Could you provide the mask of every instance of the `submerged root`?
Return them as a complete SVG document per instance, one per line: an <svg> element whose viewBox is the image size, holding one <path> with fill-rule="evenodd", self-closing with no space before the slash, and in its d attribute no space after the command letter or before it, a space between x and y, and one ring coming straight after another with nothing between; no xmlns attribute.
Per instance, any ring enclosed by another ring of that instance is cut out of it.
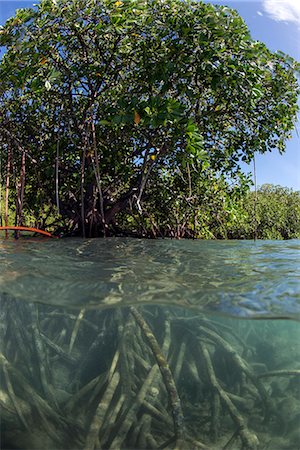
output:
<svg viewBox="0 0 300 450"><path fill-rule="evenodd" d="M27 430L29 430L29 427L22 412L22 409L16 396L14 392L7 368L7 364L5 362L2 367L3 369L4 377L10 399L12 402L20 420Z"/></svg>
<svg viewBox="0 0 300 450"><path fill-rule="evenodd" d="M85 311L85 309L81 309L76 320L73 331L72 332L69 347L69 352L68 350L69 355L71 353L76 339L78 334L79 329L81 322L83 319Z"/></svg>
<svg viewBox="0 0 300 450"><path fill-rule="evenodd" d="M206 368L208 375L208 377L214 392L218 395L228 410L237 428L239 434L241 438L244 448L248 450L256 450L258 446L258 438L254 433L250 432L246 425L244 418L239 414L238 410L230 399L228 395L218 382L214 372L209 352L204 344L200 344L200 348L203 358L206 363ZM214 422L216 419L214 416Z"/></svg>
<svg viewBox="0 0 300 450"><path fill-rule="evenodd" d="M140 313L134 307L130 307L130 310L144 334L155 357L157 363L162 375L169 397L171 405L176 439L176 448L180 448L184 446L184 418L180 400L174 379L172 373L155 337Z"/></svg>
<svg viewBox="0 0 300 450"><path fill-rule="evenodd" d="M262 378L277 377L296 376L300 377L300 370L275 370L277 371L266 372L268 373L263 373L258 375L258 378Z"/></svg>
<svg viewBox="0 0 300 450"><path fill-rule="evenodd" d="M116 371L113 375L103 396L100 401L96 410L95 415L91 424L89 432L87 436L85 445L84 450L92 450L101 448L99 438L99 434L102 428L104 418L108 411L110 407L111 402L116 390L120 380L120 374Z"/></svg>
<svg viewBox="0 0 300 450"><path fill-rule="evenodd" d="M93 450L100 449L157 449L256 450L266 447L265 432L268 425L266 417L272 421L283 420L279 409L290 404L297 420L297 392L300 392L298 367L279 370L255 359L255 333L239 333L224 325L201 316L181 317L170 311L158 307L146 308L142 312L133 307L125 309L93 312L82 310L78 314L64 313L51 307L17 308L13 302L6 311L6 318L13 317L8 326L3 327L0 358L1 381L0 402L3 411L2 417L10 439L14 437L10 430L17 429L23 439L26 433L24 449L37 448L34 435L44 442L40 448L75 449ZM288 423L281 439L287 439L287 430L297 433ZM23 341L26 345L26 351L15 343Z"/></svg>

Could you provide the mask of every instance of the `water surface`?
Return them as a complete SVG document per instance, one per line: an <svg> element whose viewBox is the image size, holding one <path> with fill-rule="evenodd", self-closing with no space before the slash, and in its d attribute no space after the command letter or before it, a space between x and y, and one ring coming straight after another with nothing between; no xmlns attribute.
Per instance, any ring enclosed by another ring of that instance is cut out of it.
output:
<svg viewBox="0 0 300 450"><path fill-rule="evenodd" d="M192 450L300 450L300 322L300 318L299 241L198 241L116 239L69 239L57 241L44 239L21 239L17 241L0 241L0 423L1 449L38 450L139 450L143 449Z"/></svg>
<svg viewBox="0 0 300 450"><path fill-rule="evenodd" d="M80 239L48 240L43 239L11 241L0 241L0 294L6 293L17 299L69 307L101 308L114 305L143 304L159 304L192 307L205 312L218 312L247 317L270 316L299 318L300 310L300 263L299 256L300 240L282 241L238 241L142 240L126 238L84 240Z"/></svg>

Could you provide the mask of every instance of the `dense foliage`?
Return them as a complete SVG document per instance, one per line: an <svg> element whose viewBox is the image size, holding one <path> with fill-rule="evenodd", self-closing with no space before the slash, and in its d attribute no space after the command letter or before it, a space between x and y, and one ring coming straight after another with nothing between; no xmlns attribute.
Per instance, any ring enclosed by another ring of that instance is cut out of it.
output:
<svg viewBox="0 0 300 450"><path fill-rule="evenodd" d="M218 223L226 238L228 221L234 221L236 204L246 193L249 179L241 173L240 161L250 162L256 152L270 151L277 147L282 153L296 118L298 87L295 71L299 70L299 64L283 53L271 53L263 43L252 40L246 25L237 12L224 6L215 6L196 1L184 2L180 0L128 0L120 1L100 0L42 0L37 9L21 9L0 31L0 45L7 48L0 67L0 141L2 161L2 180L11 187L10 202L16 205L15 224L23 223L26 214L36 218L37 225L45 226L52 217L66 229L90 236L113 234L130 230L143 235L214 237L213 223Z"/></svg>
<svg viewBox="0 0 300 450"><path fill-rule="evenodd" d="M240 197L226 191L226 183L222 187L216 184L211 186L202 203L197 203L197 208L193 209L190 205L186 204L184 193L178 193L177 202L163 204L163 208L159 208L157 204L153 204L152 213L141 222L139 216L124 216L123 228L142 235L172 236L176 237L184 236L200 238L217 239L287 239L300 238L300 191L294 191L288 188L266 184L260 187L257 192L249 191ZM161 200L158 193L153 198Z"/></svg>
<svg viewBox="0 0 300 450"><path fill-rule="evenodd" d="M259 239L287 239L300 238L300 191L294 191L284 187L265 184L256 192L249 192L245 199L240 202L240 214L237 220L234 224L229 224L227 232L230 238L243 238L250 239L256 236Z"/></svg>

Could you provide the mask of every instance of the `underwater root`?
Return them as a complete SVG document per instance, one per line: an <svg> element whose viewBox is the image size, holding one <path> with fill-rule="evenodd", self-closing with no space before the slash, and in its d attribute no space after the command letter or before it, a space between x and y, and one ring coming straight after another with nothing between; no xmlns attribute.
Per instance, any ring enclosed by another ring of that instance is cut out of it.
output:
<svg viewBox="0 0 300 450"><path fill-rule="evenodd" d="M82 310L74 313L40 305L19 304L6 300L0 305L2 314L0 366L1 383L0 400L2 411L3 442L24 449L81 449L85 450L150 449L257 450L266 446L266 431L269 423L279 420L277 414L284 399L279 382L278 399L272 377L298 379L300 370L289 367L285 370L277 370L270 365L265 372L256 373L255 368L259 366L255 351L255 341L245 342L243 330L239 333L215 321L207 320L204 316L179 315L174 311L158 307L148 307L138 310L134 307L101 311ZM297 383L286 383L287 401L291 396L289 389L298 389Z"/></svg>
<svg viewBox="0 0 300 450"><path fill-rule="evenodd" d="M258 445L258 439L256 435L252 432L250 432L242 415L240 414L228 395L217 380L213 367L209 352L205 344L200 343L200 350L204 360L206 363L206 368L209 380L213 390L217 393L221 400L225 405L229 412L237 428L237 432L240 436L245 449L253 450L257 449ZM213 421L216 421L215 416ZM219 413L219 407L218 410Z"/></svg>
<svg viewBox="0 0 300 450"><path fill-rule="evenodd" d="M279 377L292 376L300 376L300 370L275 370L277 371L266 372L268 373L263 373L258 375L258 378L265 378L277 376Z"/></svg>
<svg viewBox="0 0 300 450"><path fill-rule="evenodd" d="M163 378L169 398L172 410L176 440L176 449L179 449L184 446L185 435L184 426L184 418L182 410L180 398L179 397L174 379L168 364L162 352L156 339L151 330L142 316L135 307L130 307L130 311L136 320L142 330L155 358Z"/></svg>

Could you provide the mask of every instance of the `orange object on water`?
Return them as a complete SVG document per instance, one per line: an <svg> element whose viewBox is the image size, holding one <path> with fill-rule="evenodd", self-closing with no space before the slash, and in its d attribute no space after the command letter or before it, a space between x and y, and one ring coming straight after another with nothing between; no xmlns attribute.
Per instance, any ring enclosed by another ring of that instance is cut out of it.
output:
<svg viewBox="0 0 300 450"><path fill-rule="evenodd" d="M38 233L44 235L48 237L54 238L58 238L59 237L55 236L48 232L36 228L21 226L0 226L0 230L13 230L24 231L28 231Z"/></svg>

